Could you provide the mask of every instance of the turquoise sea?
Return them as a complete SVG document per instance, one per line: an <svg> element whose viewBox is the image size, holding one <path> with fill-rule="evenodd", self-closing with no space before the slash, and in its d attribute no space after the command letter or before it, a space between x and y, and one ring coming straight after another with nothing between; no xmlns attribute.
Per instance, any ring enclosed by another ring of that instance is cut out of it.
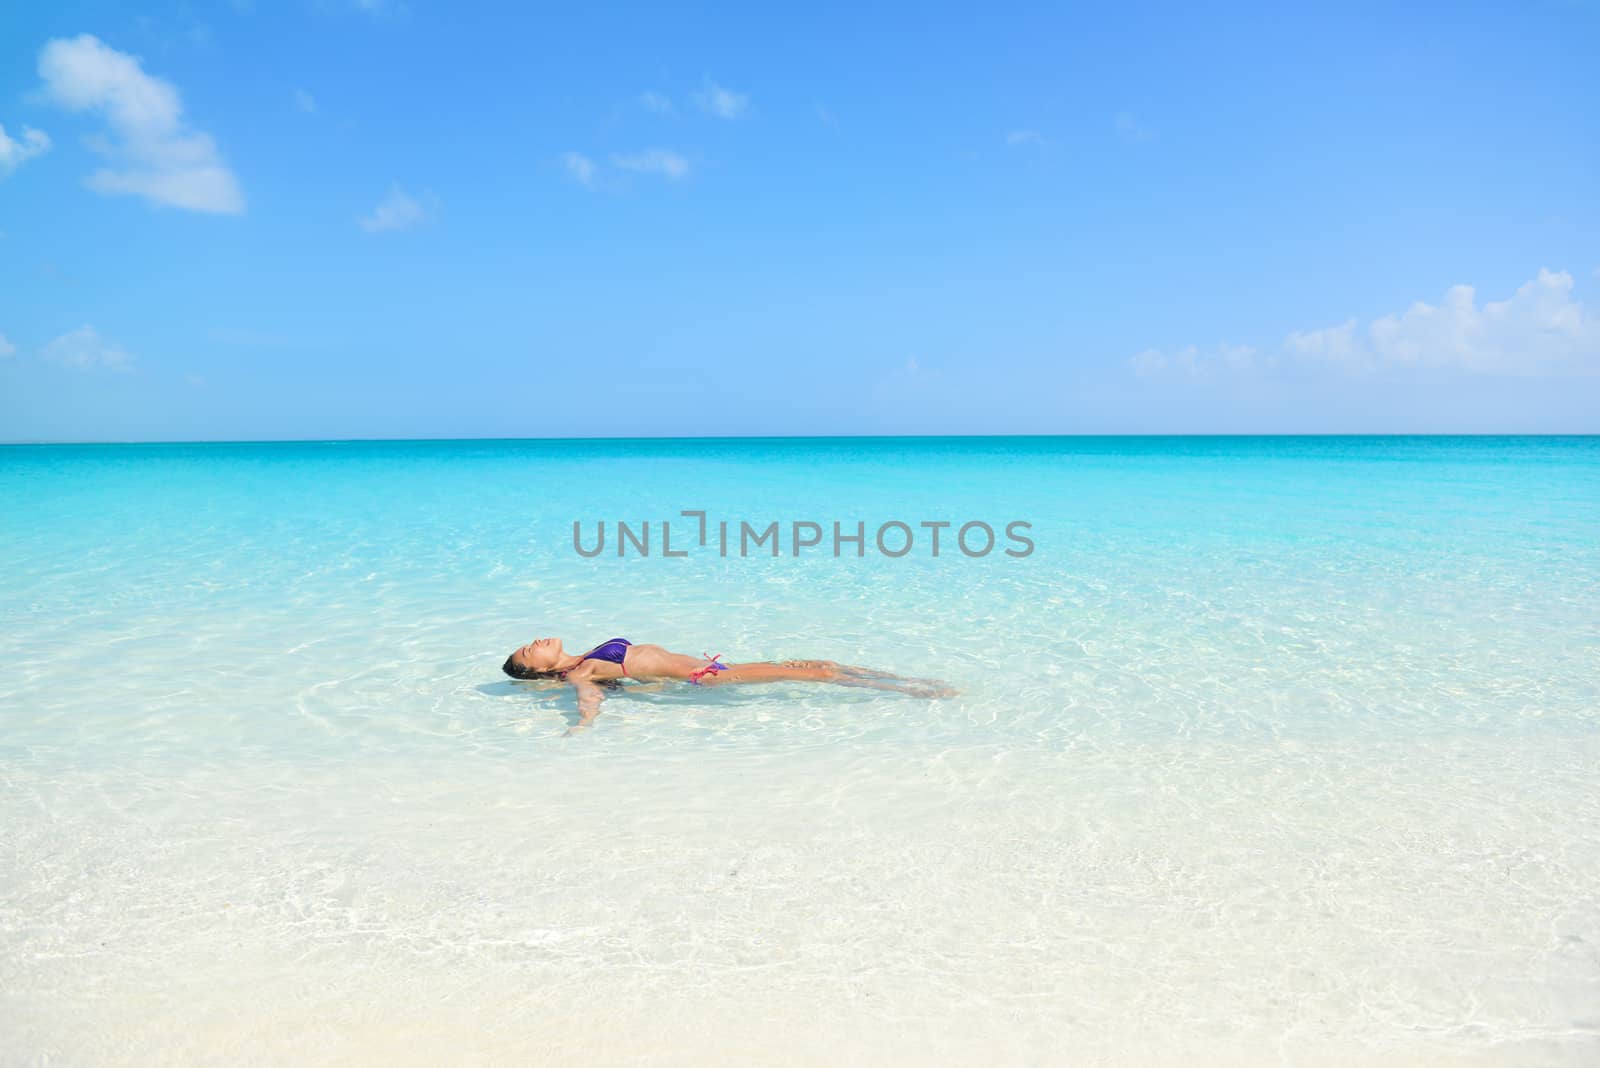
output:
<svg viewBox="0 0 1600 1068"><path fill-rule="evenodd" d="M1273 437L370 442L0 447L0 1063L506 1063L1586 1065L1600 1062L1600 438ZM565 691L505 679L499 663L515 645L548 634L583 648L615 635L732 660L822 657L949 681L961 696L938 700L823 686L621 689L585 732ZM575 553L572 524L671 524L677 557ZM717 552L717 522L780 523L780 556ZM995 551L967 557L948 540L968 521L997 530ZM832 523L866 524L866 555L832 555ZM913 531L912 552L883 556L872 532L898 521ZM793 522L829 532L817 549L791 554ZM1029 555L1005 555L1011 521L1028 523ZM922 522L951 522L939 557L927 552ZM705 511L713 534L700 547L687 511Z"/></svg>

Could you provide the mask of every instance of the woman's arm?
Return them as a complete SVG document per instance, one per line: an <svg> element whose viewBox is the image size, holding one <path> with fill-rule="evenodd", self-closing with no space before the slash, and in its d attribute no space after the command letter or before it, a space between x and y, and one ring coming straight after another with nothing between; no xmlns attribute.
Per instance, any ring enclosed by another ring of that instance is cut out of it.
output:
<svg viewBox="0 0 1600 1068"><path fill-rule="evenodd" d="M593 661L586 661L567 673L566 679L573 687L576 692L580 721L573 730L587 728L599 713L601 704L604 698L604 690L594 681Z"/></svg>

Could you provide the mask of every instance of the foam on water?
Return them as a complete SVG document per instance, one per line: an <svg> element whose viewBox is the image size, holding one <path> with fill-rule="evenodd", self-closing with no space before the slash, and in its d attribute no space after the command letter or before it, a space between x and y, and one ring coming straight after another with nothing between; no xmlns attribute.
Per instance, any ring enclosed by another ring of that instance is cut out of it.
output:
<svg viewBox="0 0 1600 1068"><path fill-rule="evenodd" d="M0 681L0 1035L16 1060L592 1060L838 1062L1585 1064L1600 1050L1600 443L1593 439L1151 439L351 444L0 449L0 652L9 668ZM499 675L510 647L549 632L576 646L618 634L733 660L823 656L952 681L963 695L942 702L834 688L623 691L589 731L567 738L571 699ZM736 521L1030 520L1033 556L864 558L578 558L570 524L673 519L685 508Z"/></svg>

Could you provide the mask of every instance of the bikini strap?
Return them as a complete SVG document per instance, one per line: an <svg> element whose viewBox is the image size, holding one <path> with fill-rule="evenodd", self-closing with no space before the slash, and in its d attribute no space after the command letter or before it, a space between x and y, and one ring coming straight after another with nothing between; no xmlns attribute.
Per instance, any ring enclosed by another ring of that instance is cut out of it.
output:
<svg viewBox="0 0 1600 1068"><path fill-rule="evenodd" d="M692 684L701 685L700 680L704 675L728 670L728 666L719 662L722 654L711 655L702 653L703 657L708 661L706 665L691 673L689 680Z"/></svg>

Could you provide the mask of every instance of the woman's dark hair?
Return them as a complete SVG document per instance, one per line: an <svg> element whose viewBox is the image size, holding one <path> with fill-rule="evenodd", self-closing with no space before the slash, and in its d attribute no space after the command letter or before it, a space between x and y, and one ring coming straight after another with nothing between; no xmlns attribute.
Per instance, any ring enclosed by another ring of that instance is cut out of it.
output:
<svg viewBox="0 0 1600 1068"><path fill-rule="evenodd" d="M502 665L503 672L512 678L524 680L540 680L565 681L566 673L559 671L537 671L517 666L513 661L514 653ZM610 679L593 680L596 685L606 689L616 689L621 687L620 680Z"/></svg>
<svg viewBox="0 0 1600 1068"><path fill-rule="evenodd" d="M514 653L506 659L502 667L504 673L513 678L528 680L549 679L553 680L564 678L564 672L551 671L541 672L518 666L514 662Z"/></svg>

